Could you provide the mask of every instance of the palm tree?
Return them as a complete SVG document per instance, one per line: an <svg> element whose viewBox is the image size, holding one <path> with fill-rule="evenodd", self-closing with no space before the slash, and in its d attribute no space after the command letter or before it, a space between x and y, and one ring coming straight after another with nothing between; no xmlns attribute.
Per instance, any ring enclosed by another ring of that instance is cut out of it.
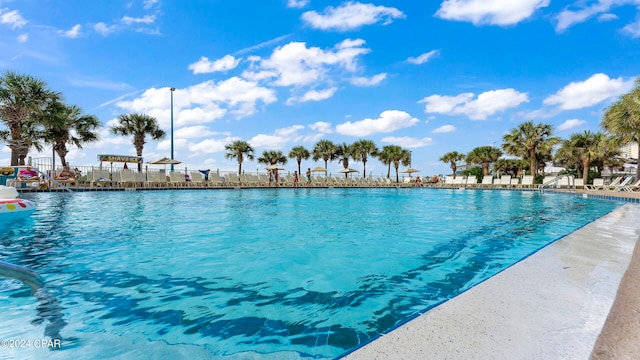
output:
<svg viewBox="0 0 640 360"><path fill-rule="evenodd" d="M444 154L444 155L438 160L446 163L450 163L450 167L451 167L454 179L455 179L457 170L457 162L462 160L465 159L465 155L456 151L452 151L454 152L449 152Z"/></svg>
<svg viewBox="0 0 640 360"><path fill-rule="evenodd" d="M329 160L335 160L337 157L337 149L334 143L329 140L323 140L318 141L315 145L312 151L312 158L315 162L320 159L323 159L325 163L325 170L327 170L327 164Z"/></svg>
<svg viewBox="0 0 640 360"><path fill-rule="evenodd" d="M301 146L294 146L290 151L288 155L290 159L296 159L298 167L298 174L301 174L301 162L304 158L304 160L308 160L310 156L310 153L305 147Z"/></svg>
<svg viewBox="0 0 640 360"><path fill-rule="evenodd" d="M383 147L382 151L379 157L385 164L388 164L388 174L387 179L390 175L390 168L392 162L396 172L396 182L399 182L399 173L398 169L400 164L407 166L409 163L411 154L409 150L404 149L399 146L395 145L388 145Z"/></svg>
<svg viewBox="0 0 640 360"><path fill-rule="evenodd" d="M576 168L578 174L582 174L582 169L581 150L575 147L570 138L562 141L553 158L554 161L563 165L567 170Z"/></svg>
<svg viewBox="0 0 640 360"><path fill-rule="evenodd" d="M225 150L227 150L225 156L227 159L231 159L236 158L239 165L238 172L239 177L242 173L242 163L245 157L249 160L254 160L254 150L248 142L241 140L237 140L230 144L225 145Z"/></svg>
<svg viewBox="0 0 640 360"><path fill-rule="evenodd" d="M467 163L476 164L482 164L483 176L487 176L489 173L489 167L490 163L497 161L503 154L501 150L492 146L481 146L473 149L466 157Z"/></svg>
<svg viewBox="0 0 640 360"><path fill-rule="evenodd" d="M269 165L283 164L283 165L287 163L287 159L281 151L276 151L271 150L267 151L263 151L263 152L262 156L257 159L258 163L263 163Z"/></svg>
<svg viewBox="0 0 640 360"><path fill-rule="evenodd" d="M522 170L523 170L528 166L528 162L520 159L499 159L494 162L494 172L497 174L508 174L514 176L519 176Z"/></svg>
<svg viewBox="0 0 640 360"><path fill-rule="evenodd" d="M100 138L96 132L102 125L96 116L83 114L81 108L74 105L66 105L57 102L51 105L44 118L45 130L45 141L53 145L53 150L57 153L60 158L63 167L68 165L66 161L66 156L68 152L67 144L73 145L80 149L87 143L96 141Z"/></svg>
<svg viewBox="0 0 640 360"><path fill-rule="evenodd" d="M353 150L352 145L350 145L346 143L343 143L336 146L336 153L342 163L343 167L345 170L349 168L349 159L352 155L353 154ZM345 178L347 178L349 174L345 172Z"/></svg>
<svg viewBox="0 0 640 360"><path fill-rule="evenodd" d="M628 93L624 95L615 103L607 109L601 122L601 127L618 141L619 145L625 145L633 142L640 144L640 78L637 79L635 88ZM640 165L636 170L636 178L640 180ZM637 156L640 160L640 145Z"/></svg>
<svg viewBox="0 0 640 360"><path fill-rule="evenodd" d="M604 139L600 142L598 156L591 159L591 165L596 168L599 177L604 168L613 168L620 167L627 161L621 155L620 145L618 140L612 136L605 135Z"/></svg>
<svg viewBox="0 0 640 360"><path fill-rule="evenodd" d="M591 160L597 157L601 154L600 149L600 145L605 139L605 135L599 132L593 133L587 130L582 133L577 133L572 135L569 140L573 148L578 149L580 156L582 171L583 169L582 177L586 183L588 179L588 175L590 167Z"/></svg>
<svg viewBox="0 0 640 360"><path fill-rule="evenodd" d="M25 160L28 154L28 150L32 148L41 153L44 149L45 132L42 127L37 122L30 119L22 124L20 135L20 137L24 144L26 151L20 151L18 158L18 164L23 165L25 164ZM0 130L0 142L9 143L12 139L10 130Z"/></svg>
<svg viewBox="0 0 640 360"><path fill-rule="evenodd" d="M133 143L138 157L142 157L145 141L148 134L152 139L156 140L164 138L166 134L163 130L159 128L157 120L155 118L145 114L131 113L118 116L118 124L110 128L110 132L114 135L127 136L133 136ZM138 162L138 171L142 172L142 162Z"/></svg>
<svg viewBox="0 0 640 360"><path fill-rule="evenodd" d="M356 161L363 161L363 177L366 178L366 163L368 160L368 156L376 157L379 153L379 151L375 144L372 140L361 139L353 144L353 153L352 155Z"/></svg>
<svg viewBox="0 0 640 360"><path fill-rule="evenodd" d="M503 148L508 154L521 157L530 162L530 173L535 176L538 172L538 157L551 154L553 147L561 142L561 138L553 137L553 128L551 124L535 124L530 121L521 124L517 127L513 129L503 137L504 143Z"/></svg>
<svg viewBox="0 0 640 360"><path fill-rule="evenodd" d="M388 179L390 178L390 174L391 164L393 161L393 154L396 150L393 145L387 145L383 146L382 150L378 155L378 159L384 164L388 166L387 180Z"/></svg>
<svg viewBox="0 0 640 360"><path fill-rule="evenodd" d="M0 79L0 119L6 126L9 132L10 138L7 142L8 146L11 150L11 166L24 165L24 159L28 152L30 146L26 140L21 137L24 133L22 129L23 125L32 120L32 115L41 113L46 108L48 103L56 100L60 97L59 93L48 90L46 82L28 75L23 75L10 71L6 71ZM20 160L21 156L23 160L20 164Z"/></svg>

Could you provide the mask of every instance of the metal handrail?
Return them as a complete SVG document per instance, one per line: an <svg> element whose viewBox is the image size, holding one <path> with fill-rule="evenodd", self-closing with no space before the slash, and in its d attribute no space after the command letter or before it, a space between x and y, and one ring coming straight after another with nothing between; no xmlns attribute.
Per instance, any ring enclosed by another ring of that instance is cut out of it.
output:
<svg viewBox="0 0 640 360"><path fill-rule="evenodd" d="M45 285L45 281L40 275L33 271L32 271L25 267L1 261L0 262L0 276L12 278L22 282L23 284L27 285L31 288L32 294L34 293L39 289Z"/></svg>
<svg viewBox="0 0 640 360"><path fill-rule="evenodd" d="M61 187L65 190L72 193L74 192L64 184L58 181L52 177L41 171L37 168L33 167L31 168L33 169L42 175L45 179L50 181L56 184ZM77 178L76 181L78 181Z"/></svg>
<svg viewBox="0 0 640 360"><path fill-rule="evenodd" d="M538 186L538 190L541 192L545 192L544 191L545 186L555 183L557 184L559 180L565 177L568 178L569 182L569 189L573 192L577 191L576 190L575 183L575 177L572 175L567 174L563 174L555 177L543 183Z"/></svg>

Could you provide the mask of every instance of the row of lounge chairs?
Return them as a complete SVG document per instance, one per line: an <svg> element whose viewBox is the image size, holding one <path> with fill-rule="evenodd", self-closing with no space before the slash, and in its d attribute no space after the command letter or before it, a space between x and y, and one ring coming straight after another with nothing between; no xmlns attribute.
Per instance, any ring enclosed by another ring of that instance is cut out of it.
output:
<svg viewBox="0 0 640 360"><path fill-rule="evenodd" d="M269 178L265 175L260 176L255 174L231 175L227 174L223 176L217 173L210 173L206 181L200 171L190 171L188 181L183 172L170 172L166 174L161 172L152 172L144 173L127 170L111 173L107 170L94 170L88 173L84 185L93 188L204 188L227 187L275 187L277 183L270 183ZM399 186L387 179L372 179L333 177L321 177L315 176L309 185L304 177L299 178L298 186L327 187L366 187ZM277 186L284 187L295 187L293 175L283 175L279 178Z"/></svg>
<svg viewBox="0 0 640 360"><path fill-rule="evenodd" d="M481 182L478 182L476 176L472 175L470 176L456 176L454 179L453 176L447 176L441 186L446 187L462 187L460 186L469 187L492 188L531 188L535 187L534 182L534 177L531 175L525 175L521 177L513 177L509 175L503 175L498 178L490 175L484 176Z"/></svg>
<svg viewBox="0 0 640 360"><path fill-rule="evenodd" d="M621 177L614 178L610 184L605 184L604 178L598 178L594 179L593 184L584 186L585 188L590 190L613 191L620 191L633 192L640 191L640 180L636 180L633 184L633 177L625 177L627 178Z"/></svg>

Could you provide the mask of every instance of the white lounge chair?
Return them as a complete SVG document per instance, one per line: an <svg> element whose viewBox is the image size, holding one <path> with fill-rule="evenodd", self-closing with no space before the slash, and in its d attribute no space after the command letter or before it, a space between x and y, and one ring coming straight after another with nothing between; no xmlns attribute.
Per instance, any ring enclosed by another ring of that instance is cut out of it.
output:
<svg viewBox="0 0 640 360"><path fill-rule="evenodd" d="M623 187L628 186L632 179L632 177L628 177L623 180L619 182L617 183L619 184L612 184L608 185L606 189L610 190L611 191L623 191Z"/></svg>
<svg viewBox="0 0 640 360"><path fill-rule="evenodd" d="M614 179L610 184L603 186L602 190L615 190L617 186L619 186L623 179L623 177L618 177Z"/></svg>
<svg viewBox="0 0 640 360"><path fill-rule="evenodd" d="M602 190L604 187L604 179L602 178L596 178L592 180L594 181L593 182L590 186L589 184L584 185L585 189L592 190Z"/></svg>
<svg viewBox="0 0 640 360"><path fill-rule="evenodd" d="M477 186L477 180L475 175L471 175L467 177L466 185L469 186Z"/></svg>
<svg viewBox="0 0 640 360"><path fill-rule="evenodd" d="M636 182L630 185L626 185L621 188L622 191L632 192L640 190L640 180L637 180Z"/></svg>
<svg viewBox="0 0 640 360"><path fill-rule="evenodd" d="M481 183L479 184L483 187L491 187L493 184L493 176L491 175L485 175L483 178Z"/></svg>
<svg viewBox="0 0 640 360"><path fill-rule="evenodd" d="M532 175L523 175L522 178L521 186L525 188L529 188L533 187L534 180L534 176Z"/></svg>

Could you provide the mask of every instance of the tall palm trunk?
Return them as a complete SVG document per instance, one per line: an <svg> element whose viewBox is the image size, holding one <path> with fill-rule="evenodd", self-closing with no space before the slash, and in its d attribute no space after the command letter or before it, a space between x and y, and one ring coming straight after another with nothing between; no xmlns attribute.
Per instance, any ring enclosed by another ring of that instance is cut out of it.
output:
<svg viewBox="0 0 640 360"><path fill-rule="evenodd" d="M455 180L456 176L457 168L456 164L452 162L451 164L451 168L453 173L453 177Z"/></svg>
<svg viewBox="0 0 640 360"><path fill-rule="evenodd" d="M399 181L399 174L398 170L399 166L399 162L394 162L394 166L396 174L396 183L400 182Z"/></svg>
<svg viewBox="0 0 640 360"><path fill-rule="evenodd" d="M61 161L62 167L67 166L66 157L66 156L68 152L65 145L63 144L57 144L53 146L56 153L59 157Z"/></svg>
<svg viewBox="0 0 640 360"><path fill-rule="evenodd" d="M537 163L536 150L535 148L531 148L529 151L529 155L531 159L530 166L530 170L532 175L537 175L538 165Z"/></svg>
<svg viewBox="0 0 640 360"><path fill-rule="evenodd" d="M391 162L389 162L388 165L388 170L387 179L391 178L390 177L390 174Z"/></svg>
<svg viewBox="0 0 640 360"><path fill-rule="evenodd" d="M584 184L587 184L588 179L588 175L590 166L590 158L587 154L587 156L584 156L582 160L583 166L583 172L582 177L584 181Z"/></svg>
<svg viewBox="0 0 640 360"><path fill-rule="evenodd" d="M367 161L365 157L363 157L363 178L366 178L366 163Z"/></svg>

